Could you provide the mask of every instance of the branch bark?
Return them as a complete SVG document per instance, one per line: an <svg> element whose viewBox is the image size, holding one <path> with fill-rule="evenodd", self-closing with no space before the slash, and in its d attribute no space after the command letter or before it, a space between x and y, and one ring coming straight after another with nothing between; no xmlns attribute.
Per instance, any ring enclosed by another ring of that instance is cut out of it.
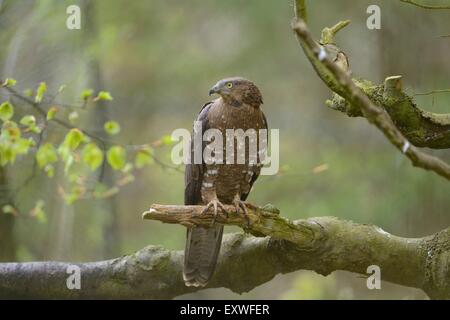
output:
<svg viewBox="0 0 450 320"><path fill-rule="evenodd" d="M270 204L261 208L250 205L248 216L233 214L234 206L226 206L229 216L219 215L215 221L228 225L235 225L256 236L269 236L281 251L282 259L282 273L302 269L312 270L323 275L327 275L336 270L344 270L366 275L368 265L378 265L381 269L383 280L407 286L423 289L430 297L450 299L450 228L428 237L411 239L394 236L376 226L355 223L332 217L320 217L303 220L290 221L280 216L278 210ZM167 223L181 224L188 227L194 225L209 226L215 218L212 211L202 215L203 206L168 206L155 204L142 215L144 219L158 220ZM255 263L261 267L260 258L254 257ZM250 269L252 264L248 262L245 267Z"/></svg>
<svg viewBox="0 0 450 320"><path fill-rule="evenodd" d="M320 274L327 275L336 270L345 270L365 275L369 265L378 265L381 269L382 280L422 289L432 298L450 299L450 228L428 237L411 239L394 236L375 226L350 222L331 217L312 218L305 220L290 221L280 216L278 210L269 205L262 208L249 206L250 226L246 217L234 214L232 206L226 208L231 212L228 218L220 213L216 222L238 226L258 237L242 234L225 234L216 272L207 288L224 287L238 293L246 292L270 280L276 275L302 269L315 271ZM0 298L36 298L51 299L106 298L110 299L125 298L167 299L202 289L184 286L182 278L183 251L170 251L158 246L148 246L134 254L107 261L84 263L40 262L0 264ZM178 223L186 226L197 225L210 225L214 217L212 212L201 215L202 206L172 206L154 205L144 215L145 219L157 220L167 223ZM81 290L68 290L66 284L68 267L74 264L81 268Z"/></svg>

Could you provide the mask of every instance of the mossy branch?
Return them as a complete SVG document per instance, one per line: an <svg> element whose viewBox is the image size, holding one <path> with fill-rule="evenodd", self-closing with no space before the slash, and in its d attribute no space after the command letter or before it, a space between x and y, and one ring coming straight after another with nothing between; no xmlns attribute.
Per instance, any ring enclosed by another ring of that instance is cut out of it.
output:
<svg viewBox="0 0 450 320"><path fill-rule="evenodd" d="M350 222L331 217L323 217L292 221L281 217L277 209L269 205L262 208L249 206L249 227L246 218L233 212L233 207L226 207L230 211L229 218L220 213L216 221L228 225L236 225L257 236L245 235L241 233L225 234L216 271L207 288L227 288L237 293L247 292L281 274L303 269L312 270L325 276L336 270L344 270L367 276L367 269L371 264L381 267L381 280L422 289L432 298L450 298L450 228L429 237L410 239L394 236L375 226ZM167 299L202 289L185 286L182 278L183 252L167 250L159 246L148 246L133 254L106 261L83 263L49 262L0 263L0 298L79 299L101 298L106 299ZM148 219L185 225L209 226L213 220L213 213L199 214L205 207L197 206L154 205L143 216ZM67 289L68 269L74 265L80 268L81 290Z"/></svg>
<svg viewBox="0 0 450 320"><path fill-rule="evenodd" d="M398 78L394 81L387 78L388 86L396 81L400 88L389 87L381 93L366 80L355 81L350 77L347 64L343 64L341 60L329 56L324 47L318 44L312 37L304 21L296 17L291 25L304 52L319 76L331 90L337 94L333 100L328 102L328 106L347 109L353 115L361 114L371 123L375 125L386 137L390 142L409 158L414 166L433 171L446 179L450 180L450 166L439 158L431 156L420 151L412 145L409 140L402 134L402 123L415 117L410 115L416 113L416 119L421 116L431 125L439 122L442 126L446 126L447 116L437 116L431 113L419 112L417 108L413 110L408 109L409 101L401 90L401 83ZM417 143L418 138L425 129L416 125L417 132L408 135ZM370 99L371 94L385 100L385 108L380 107L377 102ZM446 135L440 135L440 138L435 138L433 145L442 144ZM391 112L397 121L390 118ZM450 131L444 131L449 135Z"/></svg>
<svg viewBox="0 0 450 320"><path fill-rule="evenodd" d="M399 130L414 146L438 149L446 149L450 148L450 114L439 114L426 111L422 108L418 107L411 96L407 95L402 89L401 76L387 77L384 84L377 85L367 80L361 79L352 79L356 86L366 94L372 102L386 110L394 123ZM320 77L334 93L332 99L326 101L326 105L331 108L345 113L349 116L354 117L358 117L363 116L361 108L357 105L349 103L349 101L343 98L345 94L342 87L335 78L311 52L303 43L300 39L299 41L309 60ZM320 43L323 47L329 58L348 73L349 66L348 59L344 52L336 45L335 35L351 22L348 20L339 22L331 28L325 27L322 32ZM392 78L397 80L399 87L394 94L388 94L393 92L388 86ZM387 94L386 94L385 89L390 92Z"/></svg>

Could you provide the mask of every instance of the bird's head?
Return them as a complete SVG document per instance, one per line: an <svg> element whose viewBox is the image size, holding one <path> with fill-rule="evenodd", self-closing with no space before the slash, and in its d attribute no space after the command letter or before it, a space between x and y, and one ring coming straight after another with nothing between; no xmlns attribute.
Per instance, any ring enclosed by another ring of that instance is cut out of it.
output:
<svg viewBox="0 0 450 320"><path fill-rule="evenodd" d="M240 106L244 103L252 106L257 108L263 103L262 98L260 91L256 85L250 81L244 78L238 77L233 77L231 78L226 78L219 81L209 90L209 95L215 94L219 94L222 98L226 102L236 107Z"/></svg>

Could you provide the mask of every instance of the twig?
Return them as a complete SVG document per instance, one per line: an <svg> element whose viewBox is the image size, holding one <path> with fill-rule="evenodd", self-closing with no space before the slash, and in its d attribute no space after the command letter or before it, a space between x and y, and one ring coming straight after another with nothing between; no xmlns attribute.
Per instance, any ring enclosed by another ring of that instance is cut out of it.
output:
<svg viewBox="0 0 450 320"><path fill-rule="evenodd" d="M349 20L344 20L346 21L341 21L337 23L337 24L330 28L324 28L322 31L320 43L323 45L331 44L335 44L334 38L337 33L344 28L349 25L351 21Z"/></svg>
<svg viewBox="0 0 450 320"><path fill-rule="evenodd" d="M306 22L307 22L307 12L305 2L305 0L300 0L295 2L295 7L296 15Z"/></svg>
<svg viewBox="0 0 450 320"><path fill-rule="evenodd" d="M368 265L378 265L383 273L383 280L424 289L430 297L439 298L450 297L450 279L446 273L450 260L445 258L449 251L447 244L450 237L450 229L444 230L431 237L416 239L407 239L392 235L376 226L358 224L331 217L322 217L290 221L280 216L278 210L271 205L262 207L248 206L249 214L247 218L241 214L235 214L233 206L224 206L229 212L228 216L220 213L216 219L217 223L238 226L258 237L264 237L272 242L280 242L298 252L303 263L292 257L285 259L283 265L297 269L301 266L325 275L335 270L345 270L366 275ZM149 210L143 214L144 219L157 220L166 223L180 224L188 227L195 226L210 226L214 218L212 211L202 214L203 206L182 206L153 204ZM213 277L211 285L215 287L215 281L220 281L222 271L227 270L228 257L235 256L229 251L237 245L229 244L225 239L223 257L219 259L218 274ZM249 267L255 263L260 265L261 258L246 259L240 254L236 254L240 259L247 262ZM240 272L232 274L241 281L253 273L246 269L245 276ZM432 251L437 253L428 256L429 248L436 246L440 248ZM255 238L248 238L255 244L260 240ZM259 269L259 274L264 274L263 269ZM279 255L286 257L286 252ZM246 223L250 218L250 226ZM242 252L240 248L237 252Z"/></svg>

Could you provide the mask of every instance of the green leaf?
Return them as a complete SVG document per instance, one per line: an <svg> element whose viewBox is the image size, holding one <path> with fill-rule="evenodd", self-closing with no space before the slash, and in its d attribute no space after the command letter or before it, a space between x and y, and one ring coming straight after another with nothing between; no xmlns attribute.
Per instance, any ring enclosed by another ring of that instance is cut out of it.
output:
<svg viewBox="0 0 450 320"><path fill-rule="evenodd" d="M49 164L56 162L58 159L55 147L50 143L45 143L44 145L40 146L36 154L36 159L40 168L42 168Z"/></svg>
<svg viewBox="0 0 450 320"><path fill-rule="evenodd" d="M38 103L42 102L44 95L47 90L47 87L45 82L41 82L39 85L35 98L35 102Z"/></svg>
<svg viewBox="0 0 450 320"><path fill-rule="evenodd" d="M54 119L55 115L58 110L58 108L56 107L52 107L48 110L46 118L48 122L49 121L53 119Z"/></svg>
<svg viewBox="0 0 450 320"><path fill-rule="evenodd" d="M9 102L5 102L0 105L0 119L4 121L11 119L14 114L14 109L13 105Z"/></svg>
<svg viewBox="0 0 450 320"><path fill-rule="evenodd" d="M109 101L113 100L113 98L109 92L105 91L100 91L97 96L94 100L97 101L103 100L104 101Z"/></svg>
<svg viewBox="0 0 450 320"><path fill-rule="evenodd" d="M9 78L5 78L7 79L3 82L2 86L6 87L10 87L14 86L17 82L15 79Z"/></svg>
<svg viewBox="0 0 450 320"><path fill-rule="evenodd" d="M79 195L76 193L70 193L66 195L65 195L64 199L67 205L72 205L75 201L79 199Z"/></svg>
<svg viewBox="0 0 450 320"><path fill-rule="evenodd" d="M78 120L79 116L78 112L74 111L70 113L68 117L70 123L74 124L74 123Z"/></svg>
<svg viewBox="0 0 450 320"><path fill-rule="evenodd" d="M9 121L4 122L1 132L1 137L3 141L8 141L13 142L17 140L21 137L21 132L17 124L13 121Z"/></svg>
<svg viewBox="0 0 450 320"><path fill-rule="evenodd" d="M49 164L44 167L44 171L50 179L51 178L54 176L55 170L53 165Z"/></svg>
<svg viewBox="0 0 450 320"><path fill-rule="evenodd" d="M136 155L135 162L135 166L140 169L147 165L149 165L153 163L153 153L152 149L148 148L140 150L139 150Z"/></svg>
<svg viewBox="0 0 450 320"><path fill-rule="evenodd" d="M13 146L14 150L17 154L27 154L30 148L31 147L35 145L35 142L31 138L27 139L23 138L19 138L14 144Z"/></svg>
<svg viewBox="0 0 450 320"><path fill-rule="evenodd" d="M74 150L79 146L81 142L86 141L86 138L82 131L76 128L69 130L64 140L63 145L73 151Z"/></svg>
<svg viewBox="0 0 450 320"><path fill-rule="evenodd" d="M87 164L93 172L94 171L103 163L104 154L103 156L103 151L99 148L98 148L96 144L92 143L89 143L83 148L82 153L82 158L83 162Z"/></svg>
<svg viewBox="0 0 450 320"><path fill-rule="evenodd" d="M2 208L3 213L6 214L16 215L17 214L17 210L11 205L7 204L8 205L4 205Z"/></svg>
<svg viewBox="0 0 450 320"><path fill-rule="evenodd" d="M13 121L9 120L4 122L1 130L0 137L0 165L4 166L8 163L14 163L19 150L21 152L25 151L23 147L23 143L21 140L21 132L17 124Z"/></svg>
<svg viewBox="0 0 450 320"><path fill-rule="evenodd" d="M20 120L20 124L24 125L28 127L34 126L36 123L36 118L32 115L27 115L21 118L23 119Z"/></svg>
<svg viewBox="0 0 450 320"><path fill-rule="evenodd" d="M120 131L120 126L117 122L113 121L109 121L104 124L104 129L108 134L113 135L118 134Z"/></svg>
<svg viewBox="0 0 450 320"><path fill-rule="evenodd" d="M34 208L31 210L30 215L35 218L41 223L45 224L47 223L47 219L46 214L44 210L45 202L42 200L38 200Z"/></svg>
<svg viewBox="0 0 450 320"><path fill-rule="evenodd" d="M126 152L124 148L120 146L113 146L108 150L107 155L107 160L108 162L114 170L119 170L123 168L125 166L126 162Z"/></svg>
<svg viewBox="0 0 450 320"><path fill-rule="evenodd" d="M94 91L91 89L86 89L82 91L81 96L81 97L83 100L87 100L91 97L92 97Z"/></svg>
<svg viewBox="0 0 450 320"><path fill-rule="evenodd" d="M0 149L0 164L1 166L5 166L8 162L13 163L14 163L16 158L16 154L12 148L10 147L5 147L1 146Z"/></svg>
<svg viewBox="0 0 450 320"><path fill-rule="evenodd" d="M76 200L78 200L82 197L85 192L85 191L84 187L78 186L73 186L70 192L64 196L64 198L67 204L69 205L73 204Z"/></svg>
<svg viewBox="0 0 450 320"><path fill-rule="evenodd" d="M81 130L74 128L69 131L66 136L62 144L58 147L58 151L65 165L64 171L66 175L73 164L75 159L72 151L76 150L82 142L87 142L89 139L85 136Z"/></svg>
<svg viewBox="0 0 450 320"><path fill-rule="evenodd" d="M164 145L168 146L172 145L175 141L173 140L171 135L167 135L163 136L161 140L163 144Z"/></svg>

